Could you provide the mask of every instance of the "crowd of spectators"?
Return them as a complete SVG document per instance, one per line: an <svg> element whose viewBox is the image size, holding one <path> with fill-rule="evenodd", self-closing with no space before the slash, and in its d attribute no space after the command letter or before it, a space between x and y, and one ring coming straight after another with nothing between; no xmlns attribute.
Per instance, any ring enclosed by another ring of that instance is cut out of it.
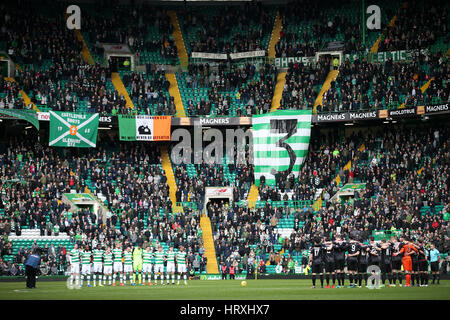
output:
<svg viewBox="0 0 450 320"><path fill-rule="evenodd" d="M73 242L94 246L98 243L105 245L111 245L116 241L145 245L154 241L174 244L175 248L184 245L188 253L200 262L206 259L199 253L202 246L202 239L198 212L185 210L183 215L172 214L172 204L169 197L169 188L166 182L166 177L160 165L160 153L149 145L120 144L119 150L112 151L101 148L84 152L65 149L61 155L55 148L43 147L32 139L13 137L5 144L5 148L0 155L1 204L4 209L4 216L0 221L0 237L6 236L10 233L19 233L25 225L28 229L41 229L41 235L57 235L61 232L68 234ZM74 212L68 205L61 202L63 193L68 193L72 190L81 193L86 191L86 180L91 181L89 186L98 197L105 198L110 216L96 215L88 209L81 209ZM48 258L49 271L55 262L59 270L66 260ZM2 243L2 256L11 254L11 245ZM16 255L17 264L21 261ZM54 257L60 257L58 252ZM194 263L193 268L198 268Z"/></svg>
<svg viewBox="0 0 450 320"><path fill-rule="evenodd" d="M63 69L65 65L71 61L74 57L78 56L81 50L81 45L76 39L73 30L66 28L66 20L63 14L65 10L63 6L52 3L52 7L55 11L55 14L43 14L36 10L33 6L26 7L16 4L9 3L3 5L2 12L4 19L2 23L0 35L0 41L5 41L7 46L8 54L15 62L20 64L24 67L27 65L32 65L39 69L45 66L48 61Z"/></svg>
<svg viewBox="0 0 450 320"><path fill-rule="evenodd" d="M387 27L382 36L382 40L379 45L378 51L408 50L426 48L431 46L440 38L444 38L448 41L448 4L444 1L415 1L400 7L396 16L397 18L392 27Z"/></svg>
<svg viewBox="0 0 450 320"><path fill-rule="evenodd" d="M128 44L131 50L135 53L137 58L143 65L147 62L141 59L143 53L158 53L161 57L170 61L170 64L175 64L178 57L176 46L172 36L173 28L166 10L159 7L152 6L150 7L145 3L132 7L127 7L117 6L111 9L110 15L102 14L102 6L98 2L95 13L87 14L83 21L88 39L89 39L95 54L102 56L103 54L101 43L123 43Z"/></svg>
<svg viewBox="0 0 450 320"><path fill-rule="evenodd" d="M384 64L367 62L356 59L353 62L347 59L341 65L339 69L339 75L336 81L332 81L330 89L324 93L322 104L318 106L318 111L323 112L353 110L370 110L386 108L395 108L403 104L407 106L413 106L436 103L448 101L449 90L447 84L447 78L450 70L447 58L441 52L434 54L427 52L418 54L417 60L412 62L404 61L393 62L391 57ZM433 78L434 78L427 90L422 92L421 86Z"/></svg>
<svg viewBox="0 0 450 320"><path fill-rule="evenodd" d="M174 103L174 99L168 92L170 84L168 80L166 79L164 70L153 70L149 68L146 73L125 73L122 78L125 87L129 88L129 94L134 103L135 107L146 114L159 115L174 115L176 112L176 108Z"/></svg>
<svg viewBox="0 0 450 320"><path fill-rule="evenodd" d="M255 65L247 63L241 68L235 67L228 67L224 64L219 64L217 70L213 70L208 64L190 65L187 73L182 73L178 75L184 78L187 89L195 90L199 88L207 88L207 95L198 97L192 95L185 103L185 107L189 115L194 116L215 114L216 115L241 116L248 116L255 114L267 112L270 110L273 93L276 82L277 71L273 65L265 64L258 69Z"/></svg>
<svg viewBox="0 0 450 320"><path fill-rule="evenodd" d="M24 101L20 96L20 89L21 89L15 81L6 80L2 77L0 77L0 108L9 109L26 109L27 107Z"/></svg>
<svg viewBox="0 0 450 320"><path fill-rule="evenodd" d="M231 53L261 50L268 49L262 40L269 38L273 28L274 18L269 9L258 2L250 3L248 2L240 6L235 5L217 8L208 8L200 7L195 9L192 7L177 12L185 39L189 46L191 52L226 53Z"/></svg>
<svg viewBox="0 0 450 320"><path fill-rule="evenodd" d="M332 133L312 140L310 151L296 183L292 176L279 178L275 186L268 186L262 183L259 188L259 200L266 201L264 205L253 209L222 203L211 203L206 206L211 219L219 264L228 268L234 266L238 272L246 268L250 256L267 264L280 266L280 272L292 272L293 255L302 257L297 261L304 269L307 264L301 263L314 235L320 235L328 238L337 234L347 236L353 232L366 241L375 230L399 231L415 239L421 238L427 243L434 243L442 254L450 250L448 231L449 176L450 154L448 149L450 134L448 128L440 126L433 128L426 126L417 129L394 128L363 135L359 134L340 139ZM342 184L359 182L366 183L365 189L356 192L353 200L329 201L339 190L339 186L334 179L337 175L341 178ZM285 237L275 232L278 220L294 218L294 227L290 236ZM317 188L324 189L320 192L325 205L315 212L312 205ZM309 200L310 205L299 205L289 208L286 203L292 201ZM277 244L289 254L285 257L273 248ZM277 208L272 201L281 201L286 204ZM435 209L440 205L444 205L442 212ZM430 207L426 212L420 210L423 206ZM345 167L350 160L351 166Z"/></svg>
<svg viewBox="0 0 450 320"><path fill-rule="evenodd" d="M290 63L286 75L286 82L283 89L283 94L280 103L280 110L287 109L312 109L319 91L327 76L329 71L330 61L330 57L323 56L316 65L311 64L305 65L300 62Z"/></svg>
<svg viewBox="0 0 450 320"><path fill-rule="evenodd" d="M336 41L343 41L344 45L344 53L366 52L367 46L362 43L360 28L360 19L355 19L350 15L358 12L358 7L354 1L339 1L313 2L304 0L290 2L285 5L280 7L280 14L282 18L283 29L280 33L280 41L275 45L276 57L313 57L327 42ZM348 12L344 14L341 12Z"/></svg>

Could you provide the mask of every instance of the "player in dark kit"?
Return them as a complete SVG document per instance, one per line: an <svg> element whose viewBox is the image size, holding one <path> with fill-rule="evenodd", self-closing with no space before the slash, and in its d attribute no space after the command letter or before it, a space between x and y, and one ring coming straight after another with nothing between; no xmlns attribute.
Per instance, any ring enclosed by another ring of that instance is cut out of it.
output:
<svg viewBox="0 0 450 320"><path fill-rule="evenodd" d="M399 286L402 286L402 275L401 271L402 259L402 255L398 254L403 246L403 242L398 240L395 236L393 243L393 253L396 253L392 257L393 280L393 282L394 287L396 283L396 278L397 280L398 278Z"/></svg>
<svg viewBox="0 0 450 320"><path fill-rule="evenodd" d="M358 268L358 257L360 253L360 244L353 239L353 237L350 237L350 241L347 246L347 268L349 272L349 278L350 284L349 288L353 288L356 287L356 276Z"/></svg>
<svg viewBox="0 0 450 320"><path fill-rule="evenodd" d="M417 243L416 247L418 250L418 260L419 270L420 286L423 287L427 287L428 285L428 270L427 253L425 248L424 245L423 239L419 239L418 243Z"/></svg>
<svg viewBox="0 0 450 320"><path fill-rule="evenodd" d="M362 243L360 243L360 252L358 264L358 277L359 285L357 286L361 287L362 285L362 280L364 277L365 283L366 287L367 286L368 274L367 275L368 261L368 256L369 246L365 245Z"/></svg>
<svg viewBox="0 0 450 320"><path fill-rule="evenodd" d="M374 265L379 267L380 265L380 252L381 250L377 243L374 241L374 237L370 237L369 252L369 265Z"/></svg>
<svg viewBox="0 0 450 320"><path fill-rule="evenodd" d="M419 286L419 269L418 252L413 251L413 253L411 256L412 263L411 282L411 286L414 286L416 281L416 285ZM419 247L415 244L411 242L414 246L417 250L418 248Z"/></svg>
<svg viewBox="0 0 450 320"><path fill-rule="evenodd" d="M389 282L389 287L396 286L392 284L392 251L393 253L392 245L391 243L386 241L384 238L381 242L381 267L380 265L382 272L382 283L384 287L386 280L387 277Z"/></svg>
<svg viewBox="0 0 450 320"><path fill-rule="evenodd" d="M335 253L335 264L336 276L338 281L338 285L337 288L344 287L345 277L344 269L345 265L345 253L347 249L347 244L340 236L336 236L336 240L333 244L333 248Z"/></svg>
<svg viewBox="0 0 450 320"><path fill-rule="evenodd" d="M335 258L334 256L335 254L332 242L325 242L325 248L323 258L324 258L326 277L326 282L327 286L324 288L330 288L329 282L330 278L330 273L332 277L332 288L335 288Z"/></svg>
<svg viewBox="0 0 450 320"><path fill-rule="evenodd" d="M321 288L323 288L323 251L324 251L323 247L320 243L320 238L316 238L314 241L314 245L311 249L311 251L309 261L312 271L312 284L313 284L312 288L315 288L316 278L317 273L319 273L320 277L321 284Z"/></svg>

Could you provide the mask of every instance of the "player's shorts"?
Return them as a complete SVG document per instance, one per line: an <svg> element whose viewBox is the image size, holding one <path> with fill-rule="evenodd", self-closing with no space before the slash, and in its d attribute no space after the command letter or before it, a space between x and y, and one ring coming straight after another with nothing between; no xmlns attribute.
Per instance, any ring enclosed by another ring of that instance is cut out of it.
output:
<svg viewBox="0 0 450 320"><path fill-rule="evenodd" d="M119 272L123 272L123 267L122 262L114 262L114 271L115 273Z"/></svg>
<svg viewBox="0 0 450 320"><path fill-rule="evenodd" d="M411 259L407 259L403 258L402 260L404 271L412 271L412 261Z"/></svg>
<svg viewBox="0 0 450 320"><path fill-rule="evenodd" d="M402 261L400 260L393 260L392 263L392 269L395 270L401 270Z"/></svg>
<svg viewBox="0 0 450 320"><path fill-rule="evenodd" d="M156 264L154 269L154 273L163 273L164 271L164 265L162 264Z"/></svg>
<svg viewBox="0 0 450 320"><path fill-rule="evenodd" d="M166 272L169 273L175 272L175 264L173 263L169 263L167 264L167 268Z"/></svg>
<svg viewBox="0 0 450 320"><path fill-rule="evenodd" d="M141 262L137 263L133 263L133 267L134 271L141 271L143 268L143 263Z"/></svg>
<svg viewBox="0 0 450 320"><path fill-rule="evenodd" d="M335 269L338 270L344 270L345 264L345 260L343 259L338 259L340 260L335 260Z"/></svg>
<svg viewBox="0 0 450 320"><path fill-rule="evenodd" d="M152 264L143 264L142 268L142 272L145 273L151 273L152 271Z"/></svg>
<svg viewBox="0 0 450 320"><path fill-rule="evenodd" d="M108 274L108 275L112 274L112 266L104 266L103 274L104 272L104 274Z"/></svg>
<svg viewBox="0 0 450 320"><path fill-rule="evenodd" d="M419 271L419 265L418 260L413 260L412 263L412 271L417 272Z"/></svg>
<svg viewBox="0 0 450 320"><path fill-rule="evenodd" d="M428 264L426 260L421 260L423 261L419 261L419 271L423 272L427 272L428 270Z"/></svg>
<svg viewBox="0 0 450 320"><path fill-rule="evenodd" d="M177 269L178 273L186 273L186 265L184 264L178 264L177 267L178 271Z"/></svg>
<svg viewBox="0 0 450 320"><path fill-rule="evenodd" d="M81 273L84 275L89 274L91 274L91 265L89 264L82 264L82 269Z"/></svg>
<svg viewBox="0 0 450 320"><path fill-rule="evenodd" d="M101 262L97 262L93 264L93 272L96 273L102 273L102 264Z"/></svg>
<svg viewBox="0 0 450 320"><path fill-rule="evenodd" d="M382 269L381 267L382 273L392 273L392 264L389 262L383 262L381 265Z"/></svg>
<svg viewBox="0 0 450 320"><path fill-rule="evenodd" d="M364 264L359 263L358 266L358 272L361 273L367 273L368 264L366 263L362 263Z"/></svg>
<svg viewBox="0 0 450 320"><path fill-rule="evenodd" d="M335 271L335 263L333 262L326 262L325 265L325 271L326 273L330 273Z"/></svg>
<svg viewBox="0 0 450 320"><path fill-rule="evenodd" d="M431 262L431 271L434 272L438 272L439 270L439 262L437 261L435 262Z"/></svg>
<svg viewBox="0 0 450 320"><path fill-rule="evenodd" d="M72 263L71 268L71 273L74 274L79 274L80 272L80 264L78 263Z"/></svg>
<svg viewBox="0 0 450 320"><path fill-rule="evenodd" d="M347 262L347 269L350 271L357 271L358 267L358 261L355 259L348 259Z"/></svg>
<svg viewBox="0 0 450 320"><path fill-rule="evenodd" d="M323 273L323 268L322 263L313 263L312 266L311 271L312 269L312 273Z"/></svg>
<svg viewBox="0 0 450 320"><path fill-rule="evenodd" d="M380 266L380 261L378 260L369 260L369 265Z"/></svg>
<svg viewBox="0 0 450 320"><path fill-rule="evenodd" d="M132 273L133 271L133 266L131 265L124 265L124 273Z"/></svg>

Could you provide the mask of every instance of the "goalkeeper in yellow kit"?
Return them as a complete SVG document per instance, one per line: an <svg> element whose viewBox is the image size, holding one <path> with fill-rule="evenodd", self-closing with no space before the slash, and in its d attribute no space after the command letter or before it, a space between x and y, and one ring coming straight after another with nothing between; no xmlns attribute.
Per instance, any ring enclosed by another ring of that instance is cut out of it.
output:
<svg viewBox="0 0 450 320"><path fill-rule="evenodd" d="M136 276L138 276L139 281L139 285L142 285L142 272L143 264L142 249L140 245L137 245L133 250L133 264L134 274L133 279L136 284Z"/></svg>

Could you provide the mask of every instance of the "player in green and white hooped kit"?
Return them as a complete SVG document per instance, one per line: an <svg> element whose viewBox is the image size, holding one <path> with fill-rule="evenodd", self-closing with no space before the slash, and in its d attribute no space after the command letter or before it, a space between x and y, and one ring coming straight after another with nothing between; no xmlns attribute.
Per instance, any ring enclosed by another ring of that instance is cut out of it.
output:
<svg viewBox="0 0 450 320"><path fill-rule="evenodd" d="M162 246L159 246L158 250L155 254L155 271L154 269L155 277L155 285L157 285L157 280L159 275L161 275L161 284L164 285L163 278L164 280L164 262L166 258L165 257L165 253L163 250Z"/></svg>
<svg viewBox="0 0 450 320"><path fill-rule="evenodd" d="M83 287L83 282L85 277L87 277L87 285L88 287L92 287L90 283L91 277L91 256L92 254L90 250L88 245L86 245L84 250L81 254L82 262L82 276L81 287Z"/></svg>
<svg viewBox="0 0 450 320"><path fill-rule="evenodd" d="M133 257L131 249L132 248L128 246L124 252L124 283L126 286L126 280L127 274L129 277L130 283L133 287L135 285L133 279Z"/></svg>
<svg viewBox="0 0 450 320"><path fill-rule="evenodd" d="M151 285L151 278L152 260L153 254L150 246L147 246L143 252L142 254L143 258L143 264L142 268L143 278L142 282L144 286L147 280L148 281L148 285Z"/></svg>
<svg viewBox="0 0 450 320"><path fill-rule="evenodd" d="M115 282L117 273L121 274L120 275L120 285L123 286L123 270L122 257L122 253L121 244L117 243L116 247L113 251L114 261L114 267L113 286L115 286Z"/></svg>
<svg viewBox="0 0 450 320"><path fill-rule="evenodd" d="M78 248L78 244L75 243L73 249L69 252L69 256L71 268L71 277L70 282L72 286L73 286L74 279L78 287L80 284L80 252Z"/></svg>
<svg viewBox="0 0 450 320"><path fill-rule="evenodd" d="M99 282L99 286L103 286L102 283L102 272L103 267L102 262L103 264L103 258L104 250L101 249L101 245L99 244L98 244L96 249L93 250L93 259L94 277L93 284L94 288L96 285L97 276L98 276Z"/></svg>
<svg viewBox="0 0 450 320"><path fill-rule="evenodd" d="M187 261L186 253L183 246L180 246L179 250L176 256L178 273L178 278L177 285L179 285L181 277L183 277L184 281L184 284L187 285L186 265Z"/></svg>
<svg viewBox="0 0 450 320"><path fill-rule="evenodd" d="M108 246L104 254L104 267L103 274L104 272L103 280L103 284L106 285L106 279L108 276L109 284L110 285L111 285L112 277L113 256L113 253L112 253L110 248Z"/></svg>
<svg viewBox="0 0 450 320"><path fill-rule="evenodd" d="M170 276L172 280L172 284L175 284L175 258L176 252L175 254L174 249L172 245L169 249L169 250L167 253L167 269L166 274L167 280L167 284L169 284L169 278Z"/></svg>
<svg viewBox="0 0 450 320"><path fill-rule="evenodd" d="M137 277L140 285L142 285L142 274L143 262L142 249L140 245L137 245L133 250L133 268L134 270L133 281L136 282L136 275Z"/></svg>

